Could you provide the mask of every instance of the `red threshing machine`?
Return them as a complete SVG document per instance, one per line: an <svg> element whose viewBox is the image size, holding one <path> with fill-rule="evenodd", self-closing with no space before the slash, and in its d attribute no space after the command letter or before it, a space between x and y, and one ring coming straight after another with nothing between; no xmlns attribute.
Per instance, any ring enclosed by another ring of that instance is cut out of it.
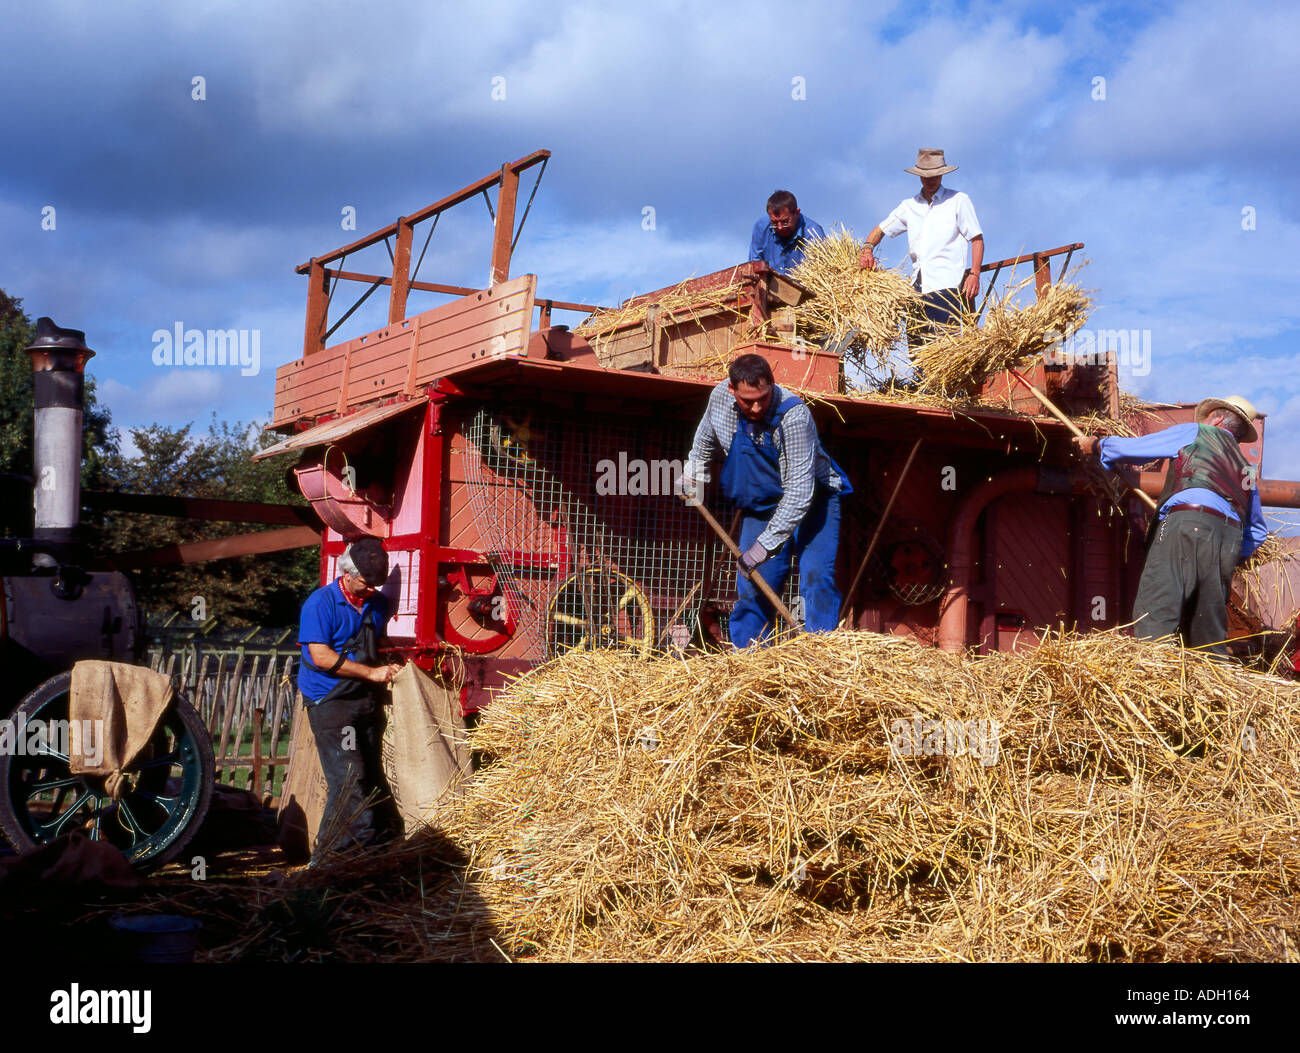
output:
<svg viewBox="0 0 1300 1053"><path fill-rule="evenodd" d="M999 408L941 409L844 396L840 358L831 352L782 344L738 342L753 323L808 294L761 263L748 263L691 281L687 289L718 290L714 305L703 310L654 309L659 293L640 297L651 309L597 347L550 319L554 310L589 313L593 305L539 298L535 275L509 276L520 175L550 158L540 150L391 225L298 267L309 279L304 356L278 370L272 428L287 437L259 457L296 452L295 480L323 522L322 579L329 581L348 538L381 537L390 553L391 636L406 656L426 668L455 666L464 676L461 707L476 711L508 676L573 647L617 646L648 650L721 642L734 589L734 565L697 513L670 492L721 362L743 349L766 355L780 383L810 394L824 443L855 483L842 534L840 580L847 587L878 526L880 538L848 603L851 625L914 637L947 649L1005 649L1031 644L1043 628L1110 628L1127 620L1140 567L1145 512L1134 502L1120 510L1087 479L1069 450L1067 430L1003 374L984 385ZM410 264L416 227L482 194L494 220L490 283L482 290L419 281ZM1035 365L1030 378L1067 412L1121 414L1113 351L1101 365ZM389 287L388 325L331 347L327 341L355 307L329 327L331 297L342 280ZM1039 292L1064 270L1079 243L984 265L993 277L1019 263L1032 265ZM382 242L393 257L391 276L348 271L346 258ZM1161 406L1131 424L1143 432L1191 418L1192 404ZM1265 505L1299 505L1300 484L1261 482ZM451 295L450 302L408 317L411 290ZM1162 475L1131 474L1143 491L1158 493ZM715 491L706 500L725 525L732 517ZM1262 439L1245 450L1256 466L1262 462ZM797 579L784 598L798 612Z"/></svg>

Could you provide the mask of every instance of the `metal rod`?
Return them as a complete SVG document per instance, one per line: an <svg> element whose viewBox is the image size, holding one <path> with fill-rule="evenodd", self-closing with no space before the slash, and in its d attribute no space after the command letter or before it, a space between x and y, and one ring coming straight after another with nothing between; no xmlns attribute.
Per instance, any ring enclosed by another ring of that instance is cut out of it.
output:
<svg viewBox="0 0 1300 1053"><path fill-rule="evenodd" d="M432 204L421 209L406 217L408 223L414 226L431 217L474 197L499 183L502 178L502 169L491 174ZM319 256L295 268L297 273L307 273L312 263L329 263L374 244L391 234L396 233L397 225L392 224L340 248ZM549 157L550 151L540 150L503 167L518 174Z"/></svg>
<svg viewBox="0 0 1300 1053"><path fill-rule="evenodd" d="M1002 268L1002 264L1000 262L995 269L993 274L989 280L984 296L976 313L977 320L982 316L985 308L993 291L994 284Z"/></svg>
<svg viewBox="0 0 1300 1053"><path fill-rule="evenodd" d="M378 288L385 284L391 284L391 279L389 282L375 281L361 296L325 334L324 340L328 340L366 301Z"/></svg>
<svg viewBox="0 0 1300 1053"><path fill-rule="evenodd" d="M775 609L792 628L799 629L799 624L791 612L762 577L756 574L748 573L738 566L738 573L745 575L771 603ZM734 557L739 560L742 554L736 543L701 502L696 507L709 525L722 540Z"/></svg>
<svg viewBox="0 0 1300 1053"><path fill-rule="evenodd" d="M670 631L687 607L704 585L704 580L697 581L677 608L664 623L656 640L656 649L661 649Z"/></svg>
<svg viewBox="0 0 1300 1053"><path fill-rule="evenodd" d="M424 257L441 214L441 213L435 215L426 236L426 240L420 254L413 271L410 276L411 282L417 277Z"/></svg>
<svg viewBox="0 0 1300 1053"><path fill-rule="evenodd" d="M853 595L867 567L883 529L913 463L915 457L923 441L921 436L915 440L888 501L877 523L875 530L849 589L846 593L839 615L840 626L842 627L851 605Z"/></svg>
<svg viewBox="0 0 1300 1053"><path fill-rule="evenodd" d="M1053 404L1050 399L1031 383L1016 369L1008 370L1047 410L1070 430L1075 436L1084 437L1084 433ZM1157 504L1155 500L1143 491L1129 485L1128 489L1142 500L1153 511L1157 511Z"/></svg>
<svg viewBox="0 0 1300 1053"><path fill-rule="evenodd" d="M703 577L696 584L664 625L664 631L660 633L658 645L662 646L668 630L684 612L697 592L700 594L699 607L702 608L711 599L717 576L717 567L708 566ZM742 511L738 509L734 513L728 534L734 536L741 523Z"/></svg>
<svg viewBox="0 0 1300 1053"><path fill-rule="evenodd" d="M544 157L523 215L515 232L511 245L511 253L515 250L518 241L539 187L541 179L544 173L548 159Z"/></svg>

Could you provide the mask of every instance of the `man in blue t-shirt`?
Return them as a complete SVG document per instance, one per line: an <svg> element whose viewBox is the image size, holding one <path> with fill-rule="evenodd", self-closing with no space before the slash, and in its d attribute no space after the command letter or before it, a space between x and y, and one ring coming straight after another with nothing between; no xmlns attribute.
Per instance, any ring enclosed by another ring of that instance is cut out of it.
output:
<svg viewBox="0 0 1300 1053"><path fill-rule="evenodd" d="M789 191L777 190L767 200L767 218L758 220L753 227L749 257L750 261L763 261L779 273L786 274L803 260L806 239L826 237L823 227L800 213L795 196Z"/></svg>
<svg viewBox="0 0 1300 1053"><path fill-rule="evenodd" d="M379 685L388 684L400 669L400 665L379 663L378 652L388 618L387 601L377 590L387 579L388 557L378 539L366 539L352 543L338 560L339 579L312 592L302 608L299 637L302 650L298 684L315 739L328 790L318 838L335 826L339 837L333 848L373 842L376 832L368 795L382 786L382 768L379 761Z"/></svg>

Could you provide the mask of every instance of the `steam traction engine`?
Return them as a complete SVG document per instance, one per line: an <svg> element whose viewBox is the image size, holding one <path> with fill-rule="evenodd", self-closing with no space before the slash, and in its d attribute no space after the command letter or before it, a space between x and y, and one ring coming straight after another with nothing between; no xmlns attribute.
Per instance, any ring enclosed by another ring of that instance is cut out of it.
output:
<svg viewBox="0 0 1300 1053"><path fill-rule="evenodd" d="M817 395L813 407L826 446L855 482L841 542L841 582L850 581L878 524L881 537L850 601L851 625L911 636L951 650L1030 646L1044 627L1113 627L1127 619L1140 567L1143 514L1135 501L1119 508L1079 470L1068 449L1068 432L1000 374L982 392L999 405L942 409L843 396L841 363L835 353L783 343L744 342L755 323L807 294L761 264L746 264L690 282L686 290L716 291L707 310L655 308L668 291L641 297L649 309L597 345L550 321L553 310L591 312L591 305L539 299L534 275L508 277L519 176L550 156L541 150L390 226L297 268L310 279L303 357L278 370L272 428L288 436L259 457L297 454L296 482L323 522L322 578L329 581L348 538L381 537L390 553L391 636L410 659L457 675L464 710L477 710L508 676L567 649L615 646L641 651L721 642L734 592L734 565L694 510L672 497L671 484L712 387L731 355L750 349L768 357L779 384ZM490 285L479 290L418 281L409 271L415 227L497 187ZM1120 414L1114 355L1106 365L1038 366L1029 373L1067 412ZM390 287L387 326L329 347L328 304L339 281ZM1042 289L1080 244L985 265L986 271L1029 262ZM382 242L391 248L392 275L345 271L347 257ZM1139 432L1191 418L1192 405L1155 407L1129 422ZM1264 504L1296 506L1297 484L1262 482ZM411 289L456 297L410 317L405 306ZM706 498L723 524L732 520L715 488ZM1154 472L1132 480L1157 493L1161 477ZM1245 450L1256 466L1262 462L1262 439ZM797 579L784 597L798 613ZM883 506L897 488L897 499L882 523Z"/></svg>
<svg viewBox="0 0 1300 1053"><path fill-rule="evenodd" d="M70 766L68 723L73 663L85 659L132 663L140 659L144 643L142 619L129 578L79 544L76 535L83 495L80 486L84 365L94 352L86 347L84 332L56 327L49 318L40 318L30 353L35 371L34 524L33 536L0 541L0 644L5 680L0 696L0 828L11 846L24 851L76 831L115 844L136 867L157 866L177 856L201 824L212 789L214 764L211 741L200 717L185 699L173 698L149 739L117 779L75 773Z"/></svg>

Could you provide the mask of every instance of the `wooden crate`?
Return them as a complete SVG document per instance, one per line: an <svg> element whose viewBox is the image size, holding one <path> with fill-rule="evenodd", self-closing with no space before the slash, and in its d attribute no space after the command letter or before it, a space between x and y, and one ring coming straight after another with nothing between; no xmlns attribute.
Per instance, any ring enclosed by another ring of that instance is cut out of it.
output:
<svg viewBox="0 0 1300 1053"><path fill-rule="evenodd" d="M664 288L626 301L623 307L646 305L644 317L601 335L589 337L601 365L613 368L696 375L711 362L714 366L730 357L735 347L751 335L753 327L765 320L773 308L798 304L809 295L799 284L760 263L747 263L706 275L681 285ZM671 308L661 306L659 301L684 295L699 295L701 306ZM718 302L709 302L709 293L737 286Z"/></svg>

